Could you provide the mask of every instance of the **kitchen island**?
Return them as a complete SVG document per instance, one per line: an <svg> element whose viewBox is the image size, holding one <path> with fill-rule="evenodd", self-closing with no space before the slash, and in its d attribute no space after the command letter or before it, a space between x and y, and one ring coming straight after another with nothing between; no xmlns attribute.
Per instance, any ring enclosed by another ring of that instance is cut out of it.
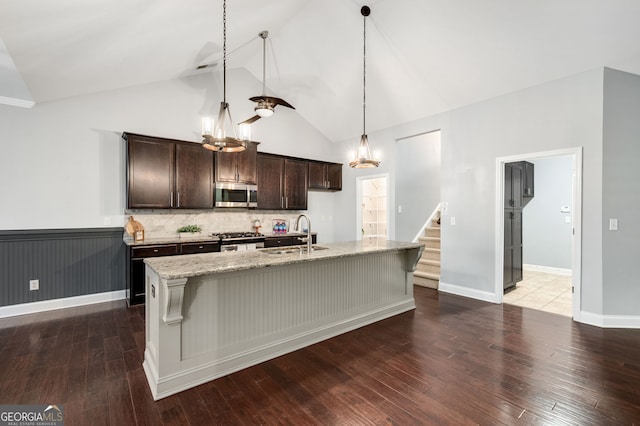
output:
<svg viewBox="0 0 640 426"><path fill-rule="evenodd" d="M380 240L366 243L359 241L327 244L309 254L296 250L269 249L241 252L209 253L146 259L146 343L143 367L154 398L159 399L247 367L380 320L415 308L413 293L413 272L424 247L420 244Z"/></svg>

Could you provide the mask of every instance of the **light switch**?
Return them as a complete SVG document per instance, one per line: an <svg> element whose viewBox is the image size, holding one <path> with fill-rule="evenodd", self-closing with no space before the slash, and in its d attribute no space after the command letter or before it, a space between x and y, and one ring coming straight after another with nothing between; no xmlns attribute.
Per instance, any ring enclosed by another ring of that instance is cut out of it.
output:
<svg viewBox="0 0 640 426"><path fill-rule="evenodd" d="M451 225L455 225L456 223L456 219L455 217L451 217L450 219L450 223Z"/></svg>
<svg viewBox="0 0 640 426"><path fill-rule="evenodd" d="M610 219L609 220L609 230L618 230L618 220L614 218Z"/></svg>
<svg viewBox="0 0 640 426"><path fill-rule="evenodd" d="M398 205L398 212L400 215L403 211L402 205Z"/></svg>
<svg viewBox="0 0 640 426"><path fill-rule="evenodd" d="M566 215L565 218L565 223L571 223L571 217L570 215Z"/></svg>

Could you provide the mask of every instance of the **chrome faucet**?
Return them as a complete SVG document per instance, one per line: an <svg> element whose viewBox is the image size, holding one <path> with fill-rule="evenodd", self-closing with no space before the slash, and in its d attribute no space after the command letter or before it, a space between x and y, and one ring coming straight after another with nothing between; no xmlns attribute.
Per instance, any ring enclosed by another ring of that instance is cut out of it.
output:
<svg viewBox="0 0 640 426"><path fill-rule="evenodd" d="M300 238L301 241L307 243L307 253L310 254L312 250L312 242L311 225L309 217L304 214L300 214L297 219L296 224L296 228L297 230L301 230L300 226L300 222L301 218L305 218L307 222L307 237L305 238Z"/></svg>

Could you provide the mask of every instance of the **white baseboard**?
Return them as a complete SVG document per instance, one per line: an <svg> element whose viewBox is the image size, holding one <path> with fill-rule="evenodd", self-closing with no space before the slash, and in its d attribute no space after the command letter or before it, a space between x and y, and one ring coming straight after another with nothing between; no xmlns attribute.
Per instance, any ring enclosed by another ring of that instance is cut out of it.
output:
<svg viewBox="0 0 640 426"><path fill-rule="evenodd" d="M493 293L452 284L444 283L440 281L438 290L443 292L457 295L471 298L488 302L493 303L501 303L496 299L496 295Z"/></svg>
<svg viewBox="0 0 640 426"><path fill-rule="evenodd" d="M100 293L64 298L28 303L0 307L0 318L4 318L53 310L80 306L106 302L125 299L126 295L125 290Z"/></svg>
<svg viewBox="0 0 640 426"><path fill-rule="evenodd" d="M553 274L571 276L573 271L570 269L552 267L537 265L523 264L523 269L531 271L551 273Z"/></svg>
<svg viewBox="0 0 640 426"><path fill-rule="evenodd" d="M579 322L603 328L621 328L640 329L640 316L610 315L595 314L589 312L581 311L580 314Z"/></svg>

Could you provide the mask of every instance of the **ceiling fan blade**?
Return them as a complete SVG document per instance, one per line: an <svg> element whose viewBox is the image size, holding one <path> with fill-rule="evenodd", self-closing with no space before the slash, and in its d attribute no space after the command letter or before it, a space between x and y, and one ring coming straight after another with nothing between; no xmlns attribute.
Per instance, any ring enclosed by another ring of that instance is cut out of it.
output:
<svg viewBox="0 0 640 426"><path fill-rule="evenodd" d="M239 124L251 124L261 118L259 115L256 115L242 122L238 123Z"/></svg>
<svg viewBox="0 0 640 426"><path fill-rule="evenodd" d="M296 108L284 100L280 98L262 95L263 96L259 96L251 97L250 100L254 102L265 102L269 103L274 106L277 105L282 105L289 108L294 109Z"/></svg>

